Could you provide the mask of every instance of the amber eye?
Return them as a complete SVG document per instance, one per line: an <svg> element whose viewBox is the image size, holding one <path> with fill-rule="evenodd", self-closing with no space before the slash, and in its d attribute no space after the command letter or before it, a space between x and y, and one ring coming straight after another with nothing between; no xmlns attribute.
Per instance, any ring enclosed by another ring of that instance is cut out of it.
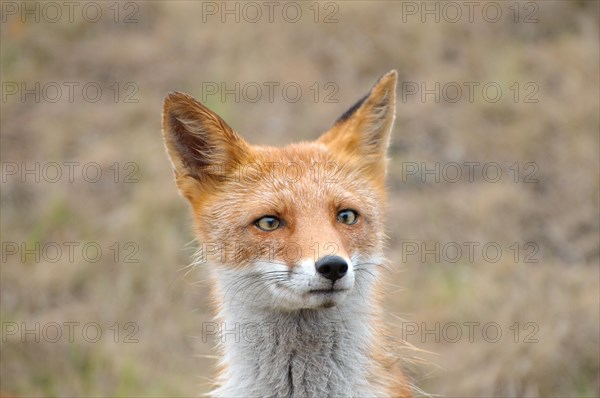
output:
<svg viewBox="0 0 600 398"><path fill-rule="evenodd" d="M358 214L356 211L349 209L344 209L346 210L341 210L337 215L337 221L344 224L351 225L355 224L358 220Z"/></svg>
<svg viewBox="0 0 600 398"><path fill-rule="evenodd" d="M280 226L281 222L280 221L277 217L273 216L263 216L254 222L255 225L260 229L264 231L272 231L276 229Z"/></svg>

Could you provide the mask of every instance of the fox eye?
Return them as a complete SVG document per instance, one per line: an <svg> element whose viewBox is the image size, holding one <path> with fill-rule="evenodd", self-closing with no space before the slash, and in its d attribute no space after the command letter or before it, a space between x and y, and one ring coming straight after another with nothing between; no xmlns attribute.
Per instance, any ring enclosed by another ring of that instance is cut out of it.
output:
<svg viewBox="0 0 600 398"><path fill-rule="evenodd" d="M263 216L254 222L254 226L255 225L260 229L264 231L272 231L276 229L280 226L281 222L277 217L273 216Z"/></svg>
<svg viewBox="0 0 600 398"><path fill-rule="evenodd" d="M344 224L351 225L355 224L358 220L358 214L356 211L349 209L345 209L338 212L337 217L337 221Z"/></svg>

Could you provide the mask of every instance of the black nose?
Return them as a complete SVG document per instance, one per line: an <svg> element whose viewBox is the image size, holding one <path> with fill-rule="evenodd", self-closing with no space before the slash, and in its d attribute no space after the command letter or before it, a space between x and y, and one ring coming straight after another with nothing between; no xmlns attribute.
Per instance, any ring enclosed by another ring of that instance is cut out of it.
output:
<svg viewBox="0 0 600 398"><path fill-rule="evenodd" d="M346 261L342 258L338 256L325 256L318 260L315 264L316 270L324 277L334 282L339 279L340 279L347 273L348 269L348 265Z"/></svg>

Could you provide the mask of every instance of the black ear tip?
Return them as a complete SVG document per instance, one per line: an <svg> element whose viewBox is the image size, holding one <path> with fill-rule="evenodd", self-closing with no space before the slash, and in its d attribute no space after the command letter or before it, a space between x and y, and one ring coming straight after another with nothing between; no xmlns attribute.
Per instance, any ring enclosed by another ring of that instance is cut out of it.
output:
<svg viewBox="0 0 600 398"><path fill-rule="evenodd" d="M348 119L358 110L368 97L368 94L367 94L359 100L351 107L341 116L336 120L336 124L339 123L343 122Z"/></svg>

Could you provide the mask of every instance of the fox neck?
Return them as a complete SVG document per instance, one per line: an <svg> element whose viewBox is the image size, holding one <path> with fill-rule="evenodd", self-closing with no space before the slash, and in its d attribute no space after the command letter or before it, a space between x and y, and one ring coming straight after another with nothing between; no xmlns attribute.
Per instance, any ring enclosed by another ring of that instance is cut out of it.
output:
<svg viewBox="0 0 600 398"><path fill-rule="evenodd" d="M297 310L292 312L279 312L253 308L251 303L243 303L232 300L223 303L219 316L221 333L220 340L224 354L222 362L221 386L213 392L213 396L266 396L289 397L322 396L380 396L384 394L371 382L372 362L371 348L374 342L372 323L375 318L372 305L362 294L349 295L339 306L331 308Z"/></svg>

